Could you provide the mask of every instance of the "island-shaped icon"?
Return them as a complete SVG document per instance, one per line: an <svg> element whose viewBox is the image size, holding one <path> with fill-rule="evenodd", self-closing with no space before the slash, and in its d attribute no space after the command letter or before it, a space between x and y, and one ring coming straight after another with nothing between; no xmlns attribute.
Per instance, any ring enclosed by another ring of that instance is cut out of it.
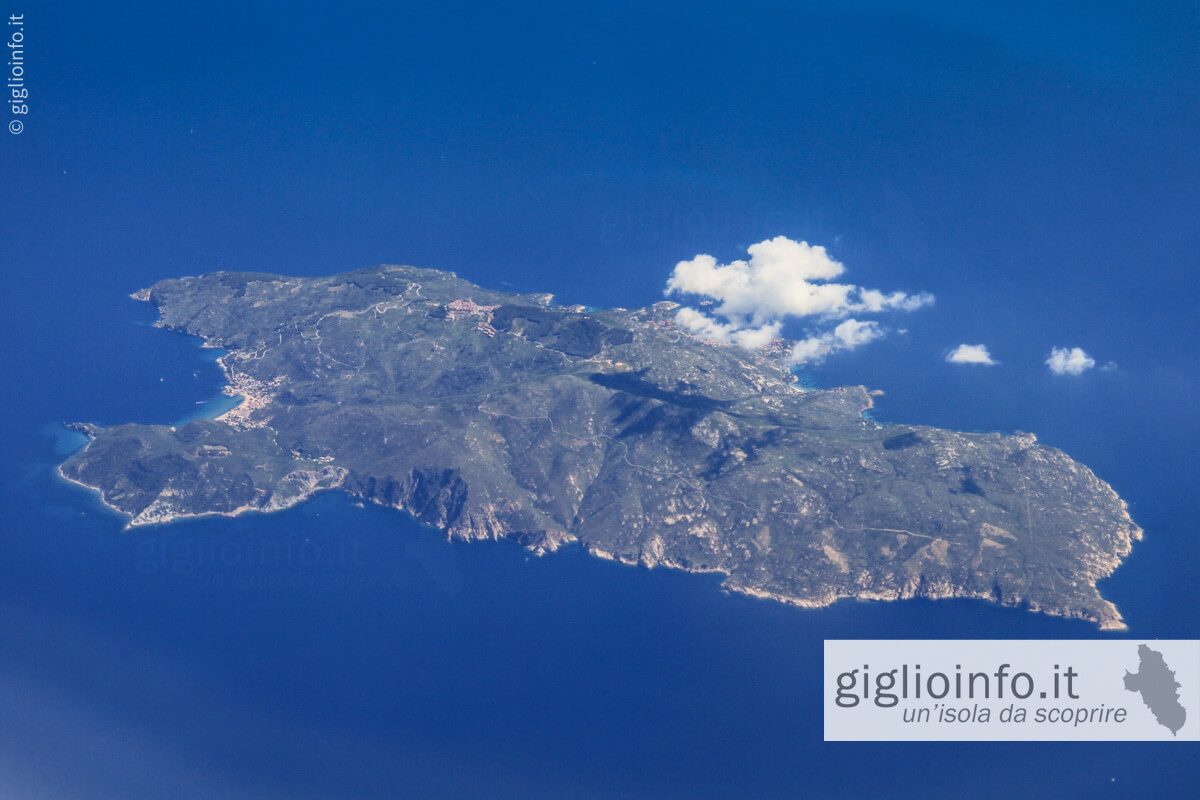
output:
<svg viewBox="0 0 1200 800"><path fill-rule="evenodd" d="M1126 672L1123 680L1125 689L1140 694L1144 703L1160 724L1176 735L1185 723L1187 715L1185 707L1181 704L1178 691L1180 686L1174 671L1169 668L1162 653L1152 649L1144 643L1138 647L1139 667L1136 673Z"/></svg>
<svg viewBox="0 0 1200 800"><path fill-rule="evenodd" d="M79 425L93 440L59 468L63 477L96 490L135 527L190 516L284 509L320 490L335 490L401 510L462 540L512 538L540 554L576 541L594 555L635 564L723 574L726 589L808 607L826 606L839 599L974 598L1094 622L1106 629L1124 628L1118 609L1100 596L1095 583L1111 573L1142 534L1113 490L1084 466L1029 434L963 433L915 425L880 425L863 415L873 402L863 386L802 391L785 363L786 342L755 351L700 340L675 326L673 302L635 310L557 306L550 296L489 291L443 271L389 265L320 279L228 272L161 282L134 295L159 307L161 326L190 334L228 352L219 360L242 404L217 419L198 419L183 425Z"/></svg>

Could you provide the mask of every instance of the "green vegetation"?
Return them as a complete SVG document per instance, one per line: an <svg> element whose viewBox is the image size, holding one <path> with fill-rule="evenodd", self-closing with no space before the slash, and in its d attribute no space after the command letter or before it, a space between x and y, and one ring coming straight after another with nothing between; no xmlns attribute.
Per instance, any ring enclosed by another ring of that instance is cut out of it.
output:
<svg viewBox="0 0 1200 800"><path fill-rule="evenodd" d="M217 421L198 420L177 428L131 424L89 431L94 440L61 468L67 478L99 489L105 502L144 525L190 515L277 509L333 487L401 510L465 539L512 537L540 553L577 540L592 553L634 564L721 572L728 589L814 607L843 598L976 597L1121 628L1120 615L1095 589L1141 535L1112 489L1066 455L1026 435L968 434L908 425L879 426L862 416L872 403L863 387L801 391L777 357L696 340L674 327L672 303L634 311L554 307L544 295L515 295L484 290L443 271L383 266L318 280L229 272L161 282L138 296L159 306L162 326L196 335L229 351L221 362L244 404Z"/></svg>

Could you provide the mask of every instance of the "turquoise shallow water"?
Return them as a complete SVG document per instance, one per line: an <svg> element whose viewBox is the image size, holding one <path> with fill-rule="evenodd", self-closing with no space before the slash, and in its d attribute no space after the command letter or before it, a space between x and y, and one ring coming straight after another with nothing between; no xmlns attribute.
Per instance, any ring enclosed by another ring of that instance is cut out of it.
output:
<svg viewBox="0 0 1200 800"><path fill-rule="evenodd" d="M196 407L193 412L182 417L174 422L175 425L182 425L194 419L214 419L238 406L243 399L240 395L223 395L201 401L196 401Z"/></svg>

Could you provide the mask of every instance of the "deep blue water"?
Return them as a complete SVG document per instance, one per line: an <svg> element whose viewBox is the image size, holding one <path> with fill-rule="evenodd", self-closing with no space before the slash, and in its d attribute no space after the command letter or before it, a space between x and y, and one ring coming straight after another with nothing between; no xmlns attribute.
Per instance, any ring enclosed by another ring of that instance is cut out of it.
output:
<svg viewBox="0 0 1200 800"><path fill-rule="evenodd" d="M797 4L633 4L327 8L213 3L183 12L138 4L29 10L31 109L24 134L4 141L5 312L0 318L5 414L0 439L0 795L16 798L766 797L1104 797L1187 794L1200 777L1193 745L822 744L819 681L823 638L1099 637L1089 626L966 602L848 603L812 612L721 594L710 577L626 568L568 550L539 560L508 544L448 544L398 515L328 495L278 515L196 520L134 533L52 472L71 440L54 432L60 420L176 422L221 394L214 352L152 326L151 309L126 295L163 277L234 268L316 275L388 262L447 268L486 286L553 292L564 302L634 307L658 300L674 262L705 251L728 261L755 241L781 234L826 245L861 285L934 292L934 308L886 320L891 336L805 373L817 385L864 383L884 391L875 418L977 430L1029 430L1090 466L1125 498L1147 537L1103 588L1140 638L1200 638L1193 574L1200 563L1196 329L1200 102L1196 9L1109 4L1008 4L1003 11L865 1L832 12ZM1041 363L1052 345L1081 346L1116 370L1054 377ZM987 342L1001 366L971 369L944 363L944 352L962 342Z"/></svg>

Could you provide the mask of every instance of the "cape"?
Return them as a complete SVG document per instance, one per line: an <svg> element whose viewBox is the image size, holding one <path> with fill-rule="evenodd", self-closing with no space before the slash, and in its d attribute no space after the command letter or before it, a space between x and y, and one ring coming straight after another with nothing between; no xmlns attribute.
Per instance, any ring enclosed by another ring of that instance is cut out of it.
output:
<svg viewBox="0 0 1200 800"><path fill-rule="evenodd" d="M721 573L727 590L816 608L843 598L878 599L965 597L1092 621L1105 629L1123 629L1120 613L1096 589L1142 535L1114 490L1087 468L1029 434L965 433L915 425L878 424L863 414L873 403L864 386L803 391L785 362L786 341L755 352L701 340L675 326L673 302L636 310L555 306L551 297L484 290L446 271L388 266L320 278L225 272L164 281L133 296L158 306L162 327L194 335L227 352L219 361L241 403L223 416L179 425L77 426L93 439L59 468L64 478L91 487L135 527L192 516L282 509L326 489L396 508L461 540L512 538L539 554L576 542L594 555L639 565Z"/></svg>

